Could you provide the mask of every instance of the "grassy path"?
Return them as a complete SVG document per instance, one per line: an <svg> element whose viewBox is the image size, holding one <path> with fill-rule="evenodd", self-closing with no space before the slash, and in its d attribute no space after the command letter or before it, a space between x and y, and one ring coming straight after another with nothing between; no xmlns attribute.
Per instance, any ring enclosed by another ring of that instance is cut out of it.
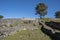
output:
<svg viewBox="0 0 60 40"><path fill-rule="evenodd" d="M11 35L7 37L4 38L4 40L51 40L47 35L43 34L41 30L40 29L37 29L33 30L23 30L19 32L19 31L13 35Z"/></svg>

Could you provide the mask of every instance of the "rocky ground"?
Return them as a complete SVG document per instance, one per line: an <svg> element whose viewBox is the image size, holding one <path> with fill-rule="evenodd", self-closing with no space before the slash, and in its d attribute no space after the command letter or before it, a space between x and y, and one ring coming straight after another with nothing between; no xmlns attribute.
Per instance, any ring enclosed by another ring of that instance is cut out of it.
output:
<svg viewBox="0 0 60 40"><path fill-rule="evenodd" d="M43 27L48 30L51 30L54 34L55 31L52 30L54 29L50 27L45 24L46 20L48 22L53 21L53 19L41 19L42 21L41 23L41 20L39 25L38 20L27 20L15 19L4 19L0 21L0 39L2 40L3 38L8 36L11 35L15 34L17 31L26 30L32 30L41 28L41 24L44 24L42 25L46 27ZM54 21L55 23L57 19L54 19ZM44 32L48 32L46 31L43 29ZM58 20L60 20L59 18Z"/></svg>
<svg viewBox="0 0 60 40"><path fill-rule="evenodd" d="M2 39L7 36L14 34L18 31L25 30L31 30L38 29L37 24L37 22L32 21L34 20L29 21L31 20L25 20L15 19L17 20L11 19L13 20L9 19L5 19L1 21L0 24L1 28L0 26L0 39Z"/></svg>

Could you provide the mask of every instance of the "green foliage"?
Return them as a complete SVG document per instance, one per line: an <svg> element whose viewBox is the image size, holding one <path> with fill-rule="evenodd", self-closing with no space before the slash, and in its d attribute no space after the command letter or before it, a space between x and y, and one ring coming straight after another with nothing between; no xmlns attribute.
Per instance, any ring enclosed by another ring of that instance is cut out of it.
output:
<svg viewBox="0 0 60 40"><path fill-rule="evenodd" d="M55 14L55 18L60 18L60 11L57 11Z"/></svg>
<svg viewBox="0 0 60 40"><path fill-rule="evenodd" d="M40 19L44 22L50 22L52 20L48 18L42 18L44 19Z"/></svg>
<svg viewBox="0 0 60 40"><path fill-rule="evenodd" d="M47 14L47 10L46 12L47 6L43 3L39 3L36 7L36 14L39 14L41 16L39 17L44 16Z"/></svg>
<svg viewBox="0 0 60 40"><path fill-rule="evenodd" d="M13 27L12 23L11 25L10 23L10 27Z"/></svg>
<svg viewBox="0 0 60 40"><path fill-rule="evenodd" d="M17 21L13 23L13 26L17 26L19 23L19 21Z"/></svg>
<svg viewBox="0 0 60 40"><path fill-rule="evenodd" d="M5 16L0 15L0 19L1 19Z"/></svg>

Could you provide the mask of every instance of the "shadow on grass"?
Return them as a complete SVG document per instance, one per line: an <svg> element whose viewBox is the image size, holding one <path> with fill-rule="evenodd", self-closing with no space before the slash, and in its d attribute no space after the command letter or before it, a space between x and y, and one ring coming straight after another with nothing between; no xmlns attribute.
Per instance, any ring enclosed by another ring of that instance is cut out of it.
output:
<svg viewBox="0 0 60 40"><path fill-rule="evenodd" d="M52 33L52 31L47 29L42 26L41 29L42 32L47 35L53 40L60 40L60 32L58 32ZM46 25L48 25L49 26L54 29L60 30L60 25L57 24L60 24L60 23L56 23L52 22L48 23L46 21ZM49 25L49 24L50 24L51 25ZM54 27L52 27L52 26L53 26ZM57 26L58 26L58 27L57 28Z"/></svg>

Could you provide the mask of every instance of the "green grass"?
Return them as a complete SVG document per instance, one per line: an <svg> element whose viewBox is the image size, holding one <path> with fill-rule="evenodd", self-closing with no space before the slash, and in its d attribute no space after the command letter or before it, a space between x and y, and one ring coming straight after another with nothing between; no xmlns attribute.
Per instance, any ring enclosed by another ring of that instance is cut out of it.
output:
<svg viewBox="0 0 60 40"><path fill-rule="evenodd" d="M48 36L43 33L42 32L39 28L38 30L36 29L34 30L23 30L19 32L19 31L13 35L8 36L3 39L5 40L51 40Z"/></svg>
<svg viewBox="0 0 60 40"><path fill-rule="evenodd" d="M44 19L39 19L45 22L50 22L52 20L48 18L42 18Z"/></svg>

